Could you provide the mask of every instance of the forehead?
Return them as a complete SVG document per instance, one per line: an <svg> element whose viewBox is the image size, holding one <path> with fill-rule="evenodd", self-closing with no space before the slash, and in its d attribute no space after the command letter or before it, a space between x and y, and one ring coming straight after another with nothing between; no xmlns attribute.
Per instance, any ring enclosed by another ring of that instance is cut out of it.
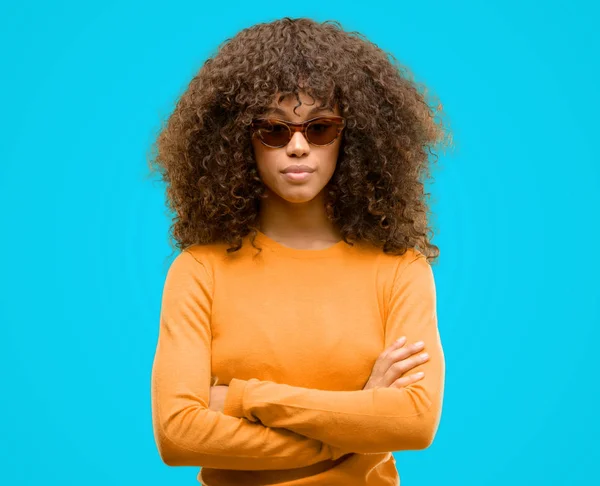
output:
<svg viewBox="0 0 600 486"><path fill-rule="evenodd" d="M305 91L301 90L296 95L292 93L288 93L284 95L280 92L276 93L271 104L265 108L265 113L284 116L297 117L301 117L304 112L306 117L330 114L337 114L337 105L331 108L327 107L323 100L317 98Z"/></svg>
<svg viewBox="0 0 600 486"><path fill-rule="evenodd" d="M301 116L301 106L296 109L296 112L294 112L293 107L286 110L279 107L268 107L265 112L266 114L286 116ZM334 111L326 107L322 107L317 105L313 107L307 112L305 116L309 116L321 114L333 114Z"/></svg>

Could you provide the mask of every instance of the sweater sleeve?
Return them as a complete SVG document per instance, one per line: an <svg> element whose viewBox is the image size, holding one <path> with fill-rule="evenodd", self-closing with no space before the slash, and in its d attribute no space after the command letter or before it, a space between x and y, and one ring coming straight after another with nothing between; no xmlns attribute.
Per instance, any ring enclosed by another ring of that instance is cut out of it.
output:
<svg viewBox="0 0 600 486"><path fill-rule="evenodd" d="M352 452L371 453L423 449L432 444L440 421L444 387L445 362L437 325L436 296L433 272L425 257L420 255L409 263L397 268L386 318L385 348L405 334L409 345L423 339L430 359L409 371L408 375L423 370L424 378L404 388L389 387L355 391L336 391L312 389L265 381L232 379L226 396L224 414L236 417L244 417L254 423L259 422L270 427L285 428L294 432Z"/></svg>
<svg viewBox="0 0 600 486"><path fill-rule="evenodd" d="M209 409L211 374L211 335L210 320L212 300L212 282L206 267L185 249L172 263L167 273L163 291L158 339L152 370L151 388L152 421L155 440L161 459L169 466L196 466L240 470L265 470L299 468L330 459L336 459L347 453L313 438L307 438L289 430L271 428L243 418L232 417Z"/></svg>

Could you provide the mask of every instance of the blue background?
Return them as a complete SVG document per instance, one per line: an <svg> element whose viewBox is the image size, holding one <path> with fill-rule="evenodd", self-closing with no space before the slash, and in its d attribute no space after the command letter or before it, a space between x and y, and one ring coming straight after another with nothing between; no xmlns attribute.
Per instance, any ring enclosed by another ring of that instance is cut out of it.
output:
<svg viewBox="0 0 600 486"><path fill-rule="evenodd" d="M339 20L345 30L357 30L404 63L441 99L455 139L455 150L442 153L429 186L440 261L435 267L439 324L447 362L446 390L442 420L434 444L426 450L395 453L403 486L566 485L599 484L598 328L600 324L597 245L600 175L597 147L599 67L598 13L593 2L526 1L313 3L201 2L12 2L0 6L1 65L0 204L2 208L1 353L2 382L0 452L0 482L9 485L193 485L199 468L170 468L161 462L154 442L150 409L150 374L157 336L160 298L171 251L167 238L169 224L162 184L146 177L149 147L177 97L216 45L248 26L286 16Z"/></svg>

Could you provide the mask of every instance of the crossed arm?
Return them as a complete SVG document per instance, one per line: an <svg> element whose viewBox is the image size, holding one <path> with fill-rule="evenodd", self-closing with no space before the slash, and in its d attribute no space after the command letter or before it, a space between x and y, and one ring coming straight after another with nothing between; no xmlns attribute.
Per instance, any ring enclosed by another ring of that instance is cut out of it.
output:
<svg viewBox="0 0 600 486"><path fill-rule="evenodd" d="M386 347L402 334L410 341L424 340L430 356L430 360L419 366L426 373L423 379L402 389L384 388L355 391L323 391L252 379L230 381L223 414L209 409L210 378L210 341L211 281L205 267L185 250L175 259L168 272L163 293L158 343L152 373L152 414L156 442L162 459L167 464L246 470L286 469L302 467L329 459L336 459L350 452L367 453L426 448L431 442L438 427L443 393L444 359L438 332L435 308L435 290L431 268L421 256L401 268L394 281L386 323Z"/></svg>

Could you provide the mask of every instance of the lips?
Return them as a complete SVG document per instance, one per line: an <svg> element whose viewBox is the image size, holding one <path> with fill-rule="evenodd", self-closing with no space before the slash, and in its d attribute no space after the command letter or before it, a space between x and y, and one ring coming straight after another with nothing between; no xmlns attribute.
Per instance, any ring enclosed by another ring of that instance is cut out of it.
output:
<svg viewBox="0 0 600 486"><path fill-rule="evenodd" d="M316 170L315 169L306 165L292 165L287 167L281 172L284 173L288 173L292 172L293 173L309 172L313 172Z"/></svg>

